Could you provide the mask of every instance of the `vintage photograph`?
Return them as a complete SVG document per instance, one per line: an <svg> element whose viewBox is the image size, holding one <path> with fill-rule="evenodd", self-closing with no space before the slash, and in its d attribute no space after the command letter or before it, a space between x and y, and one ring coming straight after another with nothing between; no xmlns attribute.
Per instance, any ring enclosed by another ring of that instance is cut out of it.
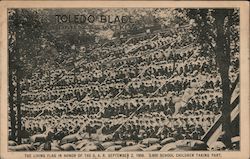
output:
<svg viewBox="0 0 250 159"><path fill-rule="evenodd" d="M80 151L84 152L95 151L122 151L126 152L149 151L241 151L240 110L240 8L234 8L8 8L7 18L8 40L8 108L8 124L6 128L8 135L8 152L15 151Z"/></svg>

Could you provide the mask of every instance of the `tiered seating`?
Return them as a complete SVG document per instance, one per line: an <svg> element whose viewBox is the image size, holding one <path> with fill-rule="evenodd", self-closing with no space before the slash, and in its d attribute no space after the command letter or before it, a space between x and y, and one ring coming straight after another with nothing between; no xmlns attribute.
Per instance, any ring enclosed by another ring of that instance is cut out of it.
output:
<svg viewBox="0 0 250 159"><path fill-rule="evenodd" d="M179 30L147 34L143 37L136 38L136 36L116 46L115 43L105 45L95 49L89 54L88 58L80 60L76 63L76 68L70 71L62 69L51 70L51 77L35 75L27 82L23 82L23 105L22 107L24 130L30 135L40 134L46 132L48 128L52 128L55 135L53 140L60 140L67 135L74 134L80 131L88 134L88 137L94 139L93 135L99 134L99 136L112 135L106 140L123 141L128 141L132 140L137 143L147 138L156 138L162 140L169 138L174 138L174 140L181 140L186 139L199 140L212 125L221 112L222 101L221 84L221 80L214 60L202 53L199 46L195 45L195 39L188 30L189 29L184 27ZM233 82L239 73L239 54L234 54L232 60L232 68L230 68L230 77Z"/></svg>

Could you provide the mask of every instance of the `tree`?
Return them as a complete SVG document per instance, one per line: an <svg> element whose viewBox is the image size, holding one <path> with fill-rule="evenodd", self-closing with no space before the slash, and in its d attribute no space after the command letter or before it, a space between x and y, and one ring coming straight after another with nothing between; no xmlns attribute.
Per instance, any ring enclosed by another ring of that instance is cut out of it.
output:
<svg viewBox="0 0 250 159"><path fill-rule="evenodd" d="M34 65L39 59L34 58L34 54L38 52L40 48L36 46L40 44L43 33L42 29L43 19L37 15L38 10L26 9L16 9L12 10L9 10L9 28L8 32L9 50L8 48L9 54L9 101L10 109L11 131L11 139L15 140L17 134L17 141L20 145L21 141L21 126L22 128L21 122L22 114L21 110L22 96L22 83L27 77L31 76L35 66L38 68L40 66ZM15 128L17 124L17 129Z"/></svg>
<svg viewBox="0 0 250 159"><path fill-rule="evenodd" d="M231 56L234 52L239 50L238 49L234 50L231 46L232 43L238 43L239 37L238 39L239 34L238 30L239 20L239 14L238 10L230 9L198 9L190 9L187 14L190 19L194 21L194 27L193 29L196 34L198 38L198 41L202 47L204 53L213 53L208 56L214 57L217 64L218 70L220 74L221 80L222 86L221 84L223 101L222 110L222 128L224 132L223 141L229 149L232 145L231 139L232 137L232 131L230 126L231 124L231 118L230 116L232 109L230 106L232 92L231 85L234 90L235 87L232 80L231 82L229 76L229 71L231 60ZM238 77L235 82L239 81Z"/></svg>

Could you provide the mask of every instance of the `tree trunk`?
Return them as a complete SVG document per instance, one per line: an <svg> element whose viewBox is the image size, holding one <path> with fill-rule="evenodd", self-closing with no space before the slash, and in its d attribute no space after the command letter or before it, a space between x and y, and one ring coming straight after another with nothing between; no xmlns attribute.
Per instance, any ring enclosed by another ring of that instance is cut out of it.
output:
<svg viewBox="0 0 250 159"><path fill-rule="evenodd" d="M18 144L21 144L21 117L22 119L21 114L21 93L20 80L21 82L20 75L21 75L20 72L20 68L18 66L17 70L17 73L16 78L17 76L16 80L17 78L17 99L16 103L17 109L17 124L18 138L17 140Z"/></svg>
<svg viewBox="0 0 250 159"><path fill-rule="evenodd" d="M18 35L21 34L21 33L17 31L16 40L16 63L15 67L16 71L16 84L17 82L16 90L17 96L16 100L17 114L17 143L20 144L21 144L21 118L22 120L21 111L21 101L22 103L21 94L21 83L20 85L21 79L21 74L22 76L21 70L22 65L21 67L20 55L21 57L20 53L22 50L18 47L20 46L19 41L22 41L22 39L20 39ZM19 20L19 12L17 9L16 15L17 13L17 17Z"/></svg>
<svg viewBox="0 0 250 159"><path fill-rule="evenodd" d="M222 95L223 99L222 112L222 130L224 131L223 140L223 141L228 148L231 148L232 144L231 140L232 136L232 132L230 127L231 125L231 116L230 118L231 110L230 103L231 99L230 86L229 73L230 57L230 53L226 47L226 37L224 33L224 25L225 19L227 15L227 11L222 9L218 9L215 13L215 22L217 30L216 45L215 52L216 50L216 59L218 66L222 82Z"/></svg>
<svg viewBox="0 0 250 159"><path fill-rule="evenodd" d="M223 138L224 142L228 148L231 148L232 145L231 140L232 136L231 125L231 115L230 117L231 111L232 111L230 106L231 96L230 86L230 82L228 74L228 71L224 71L226 70L220 72L222 81L222 86L223 98L222 115L222 128L225 133Z"/></svg>
<svg viewBox="0 0 250 159"><path fill-rule="evenodd" d="M11 69L9 69L9 101L10 115L11 131L10 138L11 140L15 140L16 138L16 121L14 107L14 92L15 90L12 79L13 79L13 73Z"/></svg>

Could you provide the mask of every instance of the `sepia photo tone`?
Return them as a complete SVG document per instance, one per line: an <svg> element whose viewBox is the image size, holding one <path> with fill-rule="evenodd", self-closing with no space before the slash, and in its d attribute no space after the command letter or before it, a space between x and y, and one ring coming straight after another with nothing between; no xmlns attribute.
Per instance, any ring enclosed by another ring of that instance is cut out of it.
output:
<svg viewBox="0 0 250 159"><path fill-rule="evenodd" d="M8 8L8 130L8 151L122 151L127 152L138 151L241 151L240 142L240 16L240 10L236 8L108 8L66 8L62 9Z"/></svg>

